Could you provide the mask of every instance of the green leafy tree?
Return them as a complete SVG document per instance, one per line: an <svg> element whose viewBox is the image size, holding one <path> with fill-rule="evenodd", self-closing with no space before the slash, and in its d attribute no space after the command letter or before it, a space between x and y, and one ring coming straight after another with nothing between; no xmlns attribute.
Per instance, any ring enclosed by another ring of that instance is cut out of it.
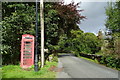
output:
<svg viewBox="0 0 120 80"><path fill-rule="evenodd" d="M3 16L2 26L2 30L3 34L2 33L3 39L2 43L4 47L8 47L6 48L2 51L3 55L3 63L5 62L7 64L9 63L16 64L17 62L20 58L20 52L21 36L23 34L30 34L34 35L35 31L34 29L35 25L34 23L35 19L34 8L32 7L35 7L28 4L30 3L3 3L3 13L1 14L5 14Z"/></svg>
<svg viewBox="0 0 120 80"><path fill-rule="evenodd" d="M103 50L104 56L103 54L102 61L100 61L104 64L106 64L106 66L117 68L119 69L120 67L120 50L119 52L120 42L119 44L120 40L120 1L116 2L113 3L113 2L108 3L108 5L106 9L106 13L107 17L105 25L106 27L109 31L108 35L107 33L106 36L110 36L112 37L107 37L104 41L103 47L104 46Z"/></svg>
<svg viewBox="0 0 120 80"><path fill-rule="evenodd" d="M60 2L62 3L59 3L54 6L57 11L58 11L58 15L60 19L59 22L59 29L62 35L62 33L63 33L67 35L67 37L71 37L71 32L72 28L74 30L79 30L79 26L76 25L81 23L81 20L85 19L85 16L82 16L81 13L83 10L80 10L80 3L75 4L74 2L73 2L69 4L64 4L64 2Z"/></svg>
<svg viewBox="0 0 120 80"><path fill-rule="evenodd" d="M119 16L120 12L120 1L115 3L112 2L108 3L108 5L106 9L106 13L107 17L106 24L105 24L107 28L111 30L113 32L117 32L115 31L120 32L120 14Z"/></svg>
<svg viewBox="0 0 120 80"><path fill-rule="evenodd" d="M69 47L71 48L69 48L72 52L78 56L79 56L80 53L84 53L89 54L87 53L94 54L100 51L101 46L101 42L100 41L97 37L98 36L96 36L92 33L84 33L83 31L79 30L72 30L71 33L72 34L71 38L67 41L70 42ZM66 48L65 46L64 48Z"/></svg>
<svg viewBox="0 0 120 80"><path fill-rule="evenodd" d="M77 23L80 23L82 19L83 20L85 17L86 16L81 16L80 12L83 10L77 10L78 6L79 8L79 2L78 4L74 4L74 2L66 5L65 6L64 2L60 2L62 3L50 3L52 4L46 3L45 6L46 4L45 9L45 32L46 40L45 38L46 42L45 41L46 49L47 47L50 51L51 49L51 52L55 51L55 49L58 44L61 40L60 39L61 37L59 36L66 35L66 37L70 37L71 33L70 32L73 28L74 30L79 29L79 26L77 26Z"/></svg>
<svg viewBox="0 0 120 80"><path fill-rule="evenodd" d="M117 58L120 57L120 55L117 54L120 54L118 49L120 46L119 45L120 31L120 1L119 1L114 3L112 2L108 3L108 5L106 9L106 13L107 17L106 24L105 24L108 29L112 31L112 33L110 34L112 38L112 39L109 40L109 45L105 48L109 51L104 52L107 53L110 55L117 56Z"/></svg>
<svg viewBox="0 0 120 80"><path fill-rule="evenodd" d="M85 38L85 42L90 49L92 51L89 53L95 54L95 53L100 51L98 50L100 50L102 45L101 41L96 37L98 36L96 36L92 33L86 33L84 34Z"/></svg>

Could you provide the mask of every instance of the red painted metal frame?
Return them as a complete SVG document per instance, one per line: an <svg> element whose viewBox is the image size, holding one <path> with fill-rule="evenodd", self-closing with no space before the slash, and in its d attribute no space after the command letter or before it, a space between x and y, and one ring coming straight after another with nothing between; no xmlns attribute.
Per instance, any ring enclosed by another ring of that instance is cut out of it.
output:
<svg viewBox="0 0 120 80"><path fill-rule="evenodd" d="M31 67L32 65L34 65L34 36L33 35L26 34L22 35L22 40L21 40L21 64L20 65L23 68L28 68L28 67ZM25 46L27 44L26 42L31 43L31 44L28 45L31 45L28 47L29 49L26 49L26 46ZM29 51L30 53L27 54L27 52L24 51ZM26 39L26 37L31 39ZM30 49L30 50L29 49ZM29 54L29 55L28 55Z"/></svg>

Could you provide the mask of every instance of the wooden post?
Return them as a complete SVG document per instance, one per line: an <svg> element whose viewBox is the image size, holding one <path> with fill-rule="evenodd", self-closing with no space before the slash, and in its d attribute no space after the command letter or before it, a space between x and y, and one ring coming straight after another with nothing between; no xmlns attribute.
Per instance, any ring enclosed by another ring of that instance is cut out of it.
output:
<svg viewBox="0 0 120 80"><path fill-rule="evenodd" d="M40 0L40 17L41 29L41 69L44 65L44 21L43 8L44 4L43 6L43 0Z"/></svg>

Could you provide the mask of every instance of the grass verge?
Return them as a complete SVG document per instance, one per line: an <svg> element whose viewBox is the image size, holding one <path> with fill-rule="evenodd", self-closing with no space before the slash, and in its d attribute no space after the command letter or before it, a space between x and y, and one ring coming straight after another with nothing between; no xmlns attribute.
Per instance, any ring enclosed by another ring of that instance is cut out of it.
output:
<svg viewBox="0 0 120 80"><path fill-rule="evenodd" d="M37 72L35 72L33 67L28 70L26 70L22 69L19 65L11 65L3 66L2 69L2 78L55 78L56 74L56 72L49 71L49 68L52 66L57 66L57 62L46 62L46 65Z"/></svg>
<svg viewBox="0 0 120 80"><path fill-rule="evenodd" d="M111 67L109 67L104 64L100 64L96 59L94 60L84 57L80 56L78 57L81 58L95 63L99 64L103 66L105 66L112 69L117 70L119 70L120 71L119 67L118 69Z"/></svg>
<svg viewBox="0 0 120 80"><path fill-rule="evenodd" d="M78 57L89 61L96 63L99 63L96 59L94 60L87 58L80 56Z"/></svg>
<svg viewBox="0 0 120 80"><path fill-rule="evenodd" d="M2 77L2 68L0 68L0 80Z"/></svg>

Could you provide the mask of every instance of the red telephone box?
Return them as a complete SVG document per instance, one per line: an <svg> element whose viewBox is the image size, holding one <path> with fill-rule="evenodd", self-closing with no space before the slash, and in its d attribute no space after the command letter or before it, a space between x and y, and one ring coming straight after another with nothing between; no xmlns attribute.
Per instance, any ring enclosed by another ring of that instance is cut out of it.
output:
<svg viewBox="0 0 120 80"><path fill-rule="evenodd" d="M23 36L22 34L21 48L21 62L20 66L23 68L27 68L33 65L34 65L34 36L33 35L25 34Z"/></svg>

